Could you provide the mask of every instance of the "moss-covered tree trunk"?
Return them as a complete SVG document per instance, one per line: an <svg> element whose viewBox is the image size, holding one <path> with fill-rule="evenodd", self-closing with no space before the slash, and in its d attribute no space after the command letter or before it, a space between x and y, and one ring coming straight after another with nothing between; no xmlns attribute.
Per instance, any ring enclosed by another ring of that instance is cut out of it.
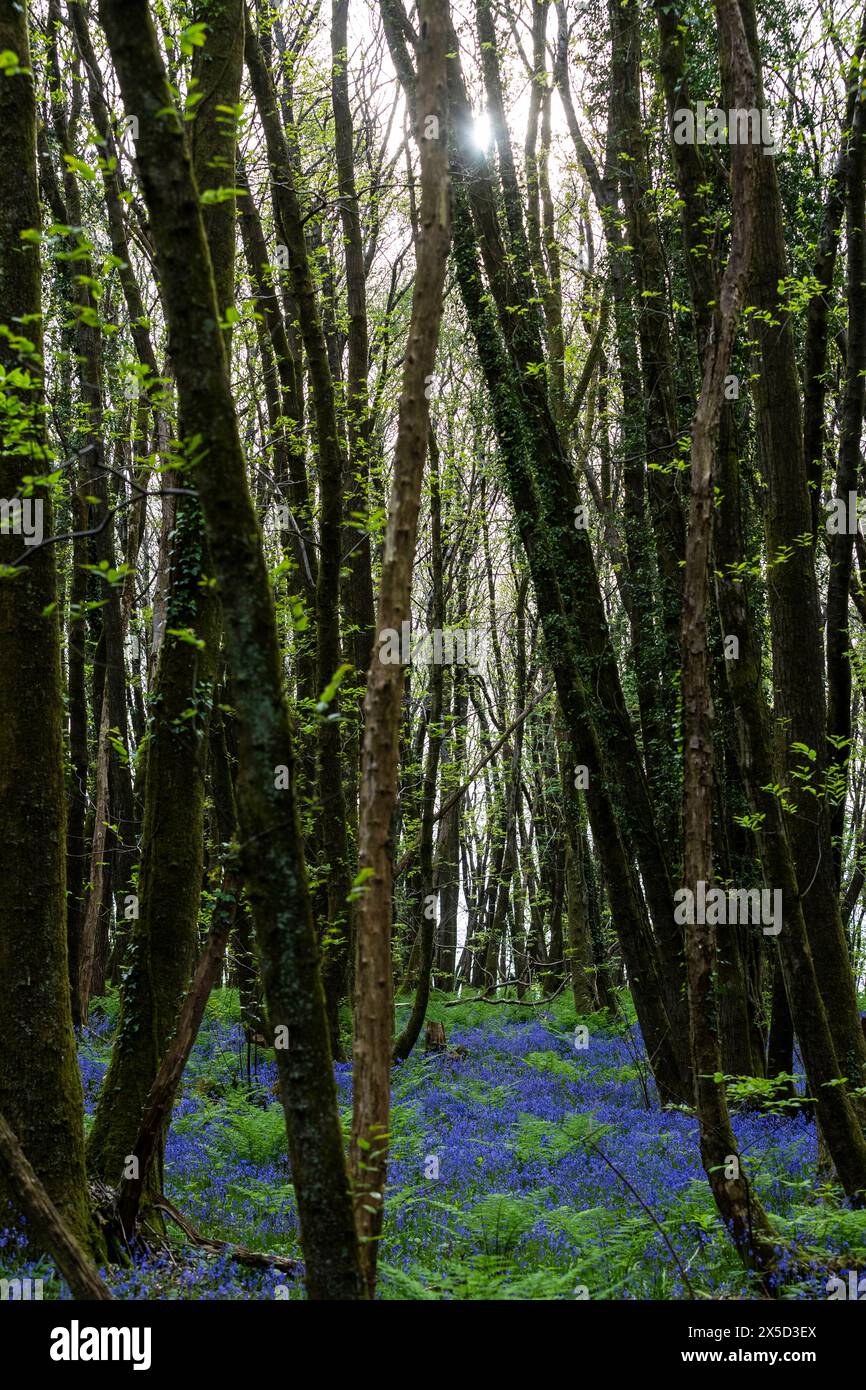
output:
<svg viewBox="0 0 866 1390"><path fill-rule="evenodd" d="M340 215L345 250L346 306L348 315L345 408L348 445L344 511L344 548L346 556L343 602L346 621L346 643L355 670L353 682L357 689L356 715L360 718L364 682L372 648L375 618L370 537L363 524L368 511L371 464L380 464L368 394L369 344L364 243L354 166L355 140L350 100L348 34L349 0L332 0L331 25L332 78L331 86L334 121L334 145L340 200ZM347 798L357 797L358 733L354 728L347 756L355 762L347 771Z"/></svg>
<svg viewBox="0 0 866 1390"><path fill-rule="evenodd" d="M709 885L713 876L713 757L710 652L707 618L713 509L713 474L724 388L748 272L754 222L756 166L761 154L753 145L734 149L732 180L732 225L729 258L720 287L715 331L704 358L702 388L693 424L691 459L691 500L686 545L682 640L684 885L694 898L700 884ZM721 1072L715 991L716 926L691 912L686 925L686 952L691 1044L702 1161L720 1215L746 1265L761 1271L769 1291L768 1273L773 1267L772 1228L742 1169L730 1120ZM736 0L716 0L723 66L734 73L736 103L746 110L754 105L755 74Z"/></svg>
<svg viewBox="0 0 866 1390"><path fill-rule="evenodd" d="M333 1052L342 1058L338 1008L347 991L349 956L349 895L351 880L343 779L339 687L343 675L340 618L343 518L343 487L346 462L343 435L337 415L334 378L304 231L304 220L294 178L287 139L281 123L275 90L256 34L248 21L246 35L246 61L265 135L277 213L288 248L290 272L311 383L317 436L319 500L318 533L319 561L315 589L316 667L320 720L318 730L318 806L317 847L321 870L326 875L319 898L322 919L322 966Z"/></svg>
<svg viewBox="0 0 866 1390"><path fill-rule="evenodd" d="M779 782L787 785L785 816L797 877L804 895L808 892L807 933L818 981L843 1074L860 1085L866 1075L866 1044L860 1024L853 974L841 920L831 839L831 805L825 790L831 762L828 749L821 616L814 545L801 543L812 534L812 510L803 445L802 402L792 313L783 305L780 287L788 272L781 199L775 161L765 157L758 165L756 243L749 294L754 313L755 367L751 376L760 463L767 490L765 522L766 548L773 581L767 585L772 638L775 709L779 734ZM758 108L765 108L754 0L741 0L743 19L756 67ZM817 752L811 767L811 795L799 790L797 770L803 759L797 744ZM795 1028L801 1023L795 1009Z"/></svg>
<svg viewBox="0 0 866 1390"><path fill-rule="evenodd" d="M201 899L208 730L221 625L218 598L208 580L210 568L200 506L196 497L179 496L170 552L165 635L158 658L154 698L147 734L144 774L145 797L138 906L125 961L118 1033L87 1145L88 1165L106 1181L116 1183L132 1157L144 1107L178 1018L194 962ZM200 193L233 186L236 136L233 110L239 98L243 56L243 12L240 0L214 0L198 7L208 27L205 44L195 50L194 73L200 95L191 134L193 173ZM222 197L206 204L203 215L222 317L233 301L235 238L234 199ZM161 1145L144 1194L161 1190ZM180 431L192 454L194 445L181 402ZM179 470L178 481L186 483L187 473Z"/></svg>
<svg viewBox="0 0 866 1390"><path fill-rule="evenodd" d="M213 591L202 587L203 541L199 508L184 498L177 512L172 544L166 632L159 656L153 705L148 725L144 769L145 798L137 920L133 920L125 960L118 1031L87 1145L88 1166L107 1182L119 1182L127 1157L132 1156L144 1106L175 1024L193 966L201 901L207 731L219 637L219 608ZM153 1169L153 1190L160 1190L161 1164Z"/></svg>
<svg viewBox="0 0 866 1390"><path fill-rule="evenodd" d="M127 111L138 114L137 160L156 245L179 396L188 430L200 439L195 474L223 612L227 660L233 676L233 702L238 718L238 773L236 789L244 876L252 905L270 1025L279 1035L276 1056L300 1221L308 1294L314 1298L356 1298L363 1293L304 857L294 791L294 750L283 686L274 607L260 531L249 494L207 242L182 123L174 107L148 5L142 0L105 0L100 9Z"/></svg>
<svg viewBox="0 0 866 1390"><path fill-rule="evenodd" d="M0 1110L15 1132L33 1168L75 1239L93 1249L84 1170L83 1097L75 1052L67 963L65 876L65 794L63 769L60 640L54 546L27 548L19 526L0 535L0 562L17 570L0 577L0 996ZM44 427L40 262L37 242L23 238L39 231L41 222L36 167L36 116L25 6L4 0L0 4L0 52L17 55L14 70L7 66L0 84L0 128L14 155L0 162L0 495L6 502L22 498L22 478L50 472ZM38 485L26 505L40 509L43 535L52 533L51 492Z"/></svg>
<svg viewBox="0 0 866 1390"><path fill-rule="evenodd" d="M567 926L567 950L568 970L576 1013L581 1015L590 1014L595 1006L593 980L595 975L587 887L585 875L583 819L575 779L575 761L561 725L557 725L556 734L565 825L562 833L564 841L563 889Z"/></svg>
<svg viewBox="0 0 866 1390"><path fill-rule="evenodd" d="M67 114L63 96L62 19L59 0L48 0L51 127L63 167L61 180L56 182L48 160L43 161L43 173L51 182L52 207L58 204L62 222L68 226L74 269L72 277L72 313L74 356L78 381L76 423L72 437L77 448L79 477L83 485L72 502L75 510L81 509L93 532L80 547L76 542L73 560L80 564L82 556L111 572L116 565L111 489L107 472L103 404L103 333L96 287L93 245L83 229L85 214L75 168L77 116L75 103ZM105 788L105 804L95 817L90 859L90 893L82 924L76 1008L86 1022L90 993L103 992L113 876L120 897L127 887L135 854L135 815L128 747L123 644L124 632L120 585L101 583L97 606L91 616L98 635L92 663L92 711L96 730L97 784ZM71 752L79 753L76 718L70 730ZM78 839L80 809L73 804L73 834ZM80 585L80 576L73 577L73 587Z"/></svg>
<svg viewBox="0 0 866 1390"><path fill-rule="evenodd" d="M586 769L588 813L605 872L612 913L634 991L636 1008L659 1089L665 1099L684 1101L691 1096L684 1056L685 1039L673 1034L661 969L624 835L632 826L620 818L616 781L609 771L589 693L596 688L598 667L612 680L612 652L603 619L582 620L560 587L560 577L571 564L570 543L562 521L553 522L554 514L567 512L561 493L553 511L553 488L549 479L540 499L534 484L531 461L540 453L540 442L524 417L519 393L485 300L467 190L458 183L455 200L454 246L458 282L490 393L497 437L521 536L526 551L550 660L576 763ZM607 733L616 718L624 735L629 733L621 717L621 695L603 703ZM643 780L632 738L632 762L619 750L621 775L630 764L634 791ZM586 651L591 633L600 642L591 660ZM595 596L588 584L580 595L594 606ZM672 890L668 884L668 915L673 928ZM573 481L564 485L565 496L575 496ZM666 878L665 865L657 863L656 874Z"/></svg>
<svg viewBox="0 0 866 1390"><path fill-rule="evenodd" d="M772 790L779 777L772 742L772 723L763 692L760 638L743 575L745 551L742 538L737 449L730 434L726 447L720 448L717 461L719 502L714 535L716 598L724 631L740 636L740 659L724 662L736 718L739 770L754 814L760 815L762 827L759 843L766 882L783 892L784 922L778 940L780 970L774 983L774 1016L768 1059L768 1075L791 1070L791 1041L784 1014L790 1003L811 1095L815 1096L819 1120L843 1186L851 1197L860 1202L866 1181L866 1148L855 1110L838 1079L849 1072L839 1062L807 930L807 912L789 839L790 823ZM712 324L712 307L717 298L716 267L711 258L692 253L701 240L707 209L704 199L707 177L698 146L672 142L683 214L683 232L700 348L705 350ZM656 9L662 41L661 60L669 116L690 99L685 78L683 41L671 9L657 0ZM766 212L763 180L775 178L766 159L758 162L758 191L753 264L762 257L767 231L761 224ZM754 15L745 14L747 34L754 35ZM763 270L765 289L769 291L771 277ZM769 367L771 385L776 368Z"/></svg>
<svg viewBox="0 0 866 1390"><path fill-rule="evenodd" d="M860 477L861 443L866 395L866 99L860 84L854 108L843 170L846 182L847 302L847 346L835 491L835 497L847 504L849 493L857 491ZM830 830L837 892L841 884L852 725L852 671L849 614L855 537L842 527L829 540L830 556L827 597L827 636L826 645L828 761L836 784L834 801L830 809Z"/></svg>

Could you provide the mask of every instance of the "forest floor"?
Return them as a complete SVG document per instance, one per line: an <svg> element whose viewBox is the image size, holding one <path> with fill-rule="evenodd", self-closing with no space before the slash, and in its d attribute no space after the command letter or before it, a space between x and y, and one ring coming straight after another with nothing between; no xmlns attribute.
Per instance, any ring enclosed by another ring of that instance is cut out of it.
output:
<svg viewBox="0 0 866 1390"><path fill-rule="evenodd" d="M392 1299L675 1299L755 1296L717 1217L700 1164L695 1118L687 1112L660 1109L652 1094L636 1026L588 1018L588 1046L578 1048L573 1008L563 995L545 1009L462 1003L450 1009L439 995L429 1010L466 1055L424 1053L421 1046L394 1073L391 1149L379 1296ZM274 1054L258 1052L249 1074L235 991L215 993L186 1073L167 1148L165 1193L199 1233L271 1253L301 1256L282 1112L276 1099ZM802 1112L763 1113L748 1103L735 1110L734 1125L741 1153L780 1239L780 1269L798 1268L781 1292L784 1298L825 1298L829 1257L866 1262L866 1213L847 1211L836 1188L818 1175L815 1127ZM302 1281L273 1270L256 1271L196 1249L171 1227L167 1246L129 1268L110 1268L103 1273L116 1297L124 1299L263 1299L303 1297ZM107 1064L116 1010L115 999L99 1001L80 1054L87 1106L90 1114ZM10 1233L0 1232L0 1273L44 1278L44 1297L69 1297L46 1262L25 1264ZM348 1134L351 1102L351 1066L337 1066L341 1113Z"/></svg>

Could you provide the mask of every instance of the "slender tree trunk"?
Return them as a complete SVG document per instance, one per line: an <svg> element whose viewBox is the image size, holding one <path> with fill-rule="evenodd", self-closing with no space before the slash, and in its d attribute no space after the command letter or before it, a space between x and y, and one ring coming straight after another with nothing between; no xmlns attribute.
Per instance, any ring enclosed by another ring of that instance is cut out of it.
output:
<svg viewBox="0 0 866 1390"><path fill-rule="evenodd" d="M861 79L852 119L846 159L844 163L847 260L847 345L835 493L847 513L848 493L857 492L860 477L861 441L866 393L866 104ZM830 809L830 829L837 894L841 885L852 724L851 713L852 675L851 663L850 596L853 561L854 537L845 525L830 537L830 564L827 595L827 635L826 644L828 765L834 784L834 799Z"/></svg>
<svg viewBox="0 0 866 1390"><path fill-rule="evenodd" d="M386 1172L390 1080L392 989L390 940L392 873L389 839L397 785L397 741L403 683L403 666L380 661L378 652L372 658L366 687L359 825L359 863L366 878L357 927L352 1158L356 1211L366 1283L371 1295L375 1287L378 1237L381 1229ZM421 207L411 319L405 357L392 486L377 615L377 632L397 631L410 615L410 591L429 426L429 404L425 388L434 368L450 234L447 126L446 54L449 28L448 0L426 0L421 9L417 91L413 117L421 161Z"/></svg>
<svg viewBox="0 0 866 1390"><path fill-rule="evenodd" d="M733 147L732 225L729 258L720 289L717 329L705 355L703 382L692 431L691 505L687 535L682 638L683 644L682 684L684 768L683 797L684 849L684 885L694 905L699 883L709 888L713 873L712 842L713 778L709 649L706 618L712 525L713 467L724 388L749 265L754 214L755 163L761 156L755 144ZM767 1275L773 1264L772 1228L742 1169L729 1117L723 1083L716 1079L721 1070L720 1049L713 1022L715 1011L715 926L693 911L687 918L686 947L690 1029L702 1162L720 1214L745 1264ZM716 0L722 62L732 70L737 105L744 110L755 106L755 75L736 0Z"/></svg>
<svg viewBox="0 0 866 1390"><path fill-rule="evenodd" d="M275 91L257 38L248 20L246 35L246 61L264 129L278 215L287 242L293 292L299 307L300 327L311 381L317 433L319 500L319 561L315 594L317 694L319 703L318 788L320 802L319 851L327 869L326 891L327 931L322 933L323 972L333 1052L342 1056L338 1009L346 992L349 955L348 899L351 883L343 775L338 690L347 669L342 663L340 623L340 576L342 564L343 482L346 466L342 434L337 418L334 379L305 240L304 221L295 185L286 137L279 118Z"/></svg>
<svg viewBox="0 0 866 1390"><path fill-rule="evenodd" d="M421 839L418 858L419 870L417 885L420 890L419 954L417 984L413 1004L405 1024L394 1044L393 1055L395 1060L403 1060L409 1056L419 1036L425 1020L429 998L436 937L438 896L434 890L434 815L443 737L442 727L444 672L442 664L434 661L430 668L430 697L429 734L422 795ZM441 494L440 487L439 454L435 433L431 427L428 443L431 487L431 564L433 584L432 628L442 634L445 622L442 556Z"/></svg>

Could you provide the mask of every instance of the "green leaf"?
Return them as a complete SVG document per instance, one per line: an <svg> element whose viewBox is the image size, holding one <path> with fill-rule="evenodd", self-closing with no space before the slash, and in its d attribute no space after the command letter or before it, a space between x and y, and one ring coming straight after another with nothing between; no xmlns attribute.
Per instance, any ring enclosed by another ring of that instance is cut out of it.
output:
<svg viewBox="0 0 866 1390"><path fill-rule="evenodd" d="M208 26L203 23L193 23L183 30L180 36L180 42L182 54L187 57L191 56L194 48L204 46Z"/></svg>
<svg viewBox="0 0 866 1390"><path fill-rule="evenodd" d="M71 155L64 154L64 160L70 170L77 173L87 181L95 181L98 172L85 162Z"/></svg>
<svg viewBox="0 0 866 1390"><path fill-rule="evenodd" d="M346 674L353 669L351 664L343 663L338 669L334 676L320 696L317 705L317 711L321 714L327 713L328 707L333 700Z"/></svg>
<svg viewBox="0 0 866 1390"><path fill-rule="evenodd" d="M174 637L181 641L200 649L204 649L206 644L202 639L197 638L194 631L190 628L174 628L170 629L166 629L166 634Z"/></svg>
<svg viewBox="0 0 866 1390"><path fill-rule="evenodd" d="M232 187L220 187L213 189L206 189L200 195L200 204L205 205L220 204L245 195L245 190Z"/></svg>
<svg viewBox="0 0 866 1390"><path fill-rule="evenodd" d="M20 65L19 57L13 50L5 49L0 52L0 71L7 77L30 73L30 69L24 68Z"/></svg>

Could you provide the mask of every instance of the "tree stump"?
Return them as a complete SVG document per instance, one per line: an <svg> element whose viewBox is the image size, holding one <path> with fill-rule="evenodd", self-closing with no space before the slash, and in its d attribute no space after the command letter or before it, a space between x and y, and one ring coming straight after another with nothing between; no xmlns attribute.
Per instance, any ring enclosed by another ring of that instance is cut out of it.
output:
<svg viewBox="0 0 866 1390"><path fill-rule="evenodd" d="M447 1043L444 1025L440 1022L427 1022L425 1030L425 1052L445 1052L447 1048Z"/></svg>

